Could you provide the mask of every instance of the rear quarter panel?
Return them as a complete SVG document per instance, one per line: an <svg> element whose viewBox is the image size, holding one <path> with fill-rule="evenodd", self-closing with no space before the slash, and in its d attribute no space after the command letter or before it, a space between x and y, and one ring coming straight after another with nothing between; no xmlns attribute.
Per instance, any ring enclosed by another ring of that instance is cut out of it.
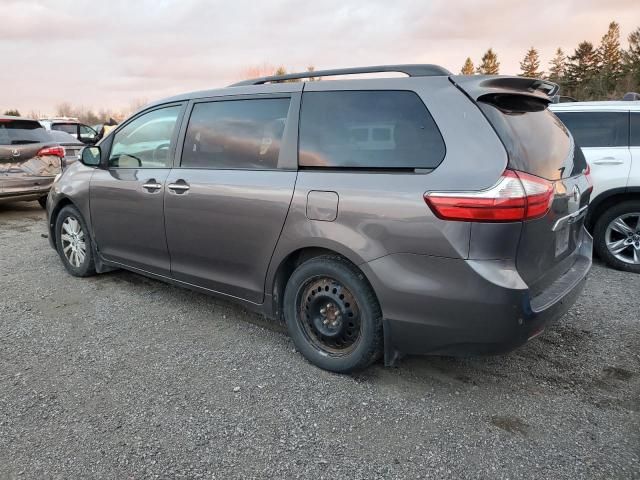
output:
<svg viewBox="0 0 640 480"><path fill-rule="evenodd" d="M360 264L394 253L409 253L456 258L467 258L469 253L470 224L463 222L446 222L435 217L423 200L424 193L431 191L477 190L491 187L505 169L507 162L506 153L497 136L478 108L445 77L409 78L311 82L305 84L305 91L356 90L413 90L419 95L429 110L440 130L446 145L446 154L442 163L430 173L383 173L370 171L300 170L290 210L272 260L267 279L267 294L271 293L275 272L282 261L293 251L307 247L319 247L331 249L347 257L355 264ZM337 218L333 221L308 220L306 213L307 196L313 190L336 192L339 197Z"/></svg>

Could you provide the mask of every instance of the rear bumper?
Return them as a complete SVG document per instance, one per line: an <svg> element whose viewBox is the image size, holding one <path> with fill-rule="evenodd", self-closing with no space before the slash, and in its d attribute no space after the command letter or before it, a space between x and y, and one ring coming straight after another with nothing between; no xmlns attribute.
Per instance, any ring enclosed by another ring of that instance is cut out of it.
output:
<svg viewBox="0 0 640 480"><path fill-rule="evenodd" d="M8 175L0 176L0 202L7 201L22 201L35 200L47 195L53 183L55 176L38 176L18 174L10 174Z"/></svg>
<svg viewBox="0 0 640 480"><path fill-rule="evenodd" d="M514 349L543 331L546 324L559 318L572 306L583 289L591 264L592 239L585 230L584 239L573 255L575 260L568 270L536 297L532 298L528 287L518 273L512 260L464 260L408 254L393 254L361 265L378 296L384 316L385 362L392 363L399 354L425 354L466 355L503 353Z"/></svg>

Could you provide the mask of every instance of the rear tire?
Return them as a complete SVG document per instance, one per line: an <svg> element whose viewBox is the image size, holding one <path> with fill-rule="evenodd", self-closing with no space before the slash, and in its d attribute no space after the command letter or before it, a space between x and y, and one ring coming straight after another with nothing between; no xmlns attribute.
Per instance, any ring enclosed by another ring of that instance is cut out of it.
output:
<svg viewBox="0 0 640 480"><path fill-rule="evenodd" d="M60 212L57 217L55 227L55 231L57 250L64 266L71 275L78 277L84 277L91 276L96 274L92 245L88 228L82 216L75 206L67 205Z"/></svg>
<svg viewBox="0 0 640 480"><path fill-rule="evenodd" d="M289 333L296 347L308 361L323 369L339 373L348 373L366 368L381 356L383 343L382 315L376 296L363 274L347 260L337 256L322 256L308 260L295 269L287 284L284 297L284 314Z"/></svg>
<svg viewBox="0 0 640 480"><path fill-rule="evenodd" d="M640 273L640 201L632 200L621 203L610 208L600 215L596 222L594 229L594 247L598 256L610 266L619 270Z"/></svg>
<svg viewBox="0 0 640 480"><path fill-rule="evenodd" d="M42 208L46 210L47 201L47 197L45 196L43 197L41 197L37 200L39 204Z"/></svg>

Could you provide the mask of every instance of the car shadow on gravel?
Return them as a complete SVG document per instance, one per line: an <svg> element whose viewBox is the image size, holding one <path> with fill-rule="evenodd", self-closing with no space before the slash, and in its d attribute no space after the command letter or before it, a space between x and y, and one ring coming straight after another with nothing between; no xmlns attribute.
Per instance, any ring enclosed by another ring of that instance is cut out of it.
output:
<svg viewBox="0 0 640 480"><path fill-rule="evenodd" d="M187 288L169 284L149 277L124 270L116 270L85 279L98 285L105 284L119 285L130 287L139 287L140 294L149 295L165 291L171 295L175 294L179 295L196 296L203 302L210 305L212 311L217 307L221 306L237 312L245 322L256 325L275 332L286 334L286 327L283 322L276 321L267 319L261 315L254 313L231 301L194 291Z"/></svg>
<svg viewBox="0 0 640 480"><path fill-rule="evenodd" d="M630 364L620 365L611 364L612 359L598 357L598 339L592 332L567 324L557 324L549 327L545 333L519 349L505 355L460 358L439 356L407 357L401 360L395 370L396 381L426 384L439 384L454 390L459 394L480 390L495 394L501 390L517 394L527 393L534 396L551 391L558 395L573 395L582 401L603 409L622 409L640 412L640 379L637 374L640 362L630 359ZM358 377L364 381L374 381L385 378L389 381L389 371L379 368L369 373L365 373Z"/></svg>

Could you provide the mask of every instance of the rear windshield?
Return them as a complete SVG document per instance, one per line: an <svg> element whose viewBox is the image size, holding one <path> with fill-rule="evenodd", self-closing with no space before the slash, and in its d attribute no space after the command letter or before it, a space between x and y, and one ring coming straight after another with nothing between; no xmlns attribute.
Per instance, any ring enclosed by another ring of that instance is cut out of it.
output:
<svg viewBox="0 0 640 480"><path fill-rule="evenodd" d="M478 101L479 106L492 124L507 150L510 168L551 180L570 177L581 173L586 167L586 161L580 148L575 145L573 138L562 122L542 103L525 101L507 102L501 100L494 102L491 98L486 101Z"/></svg>
<svg viewBox="0 0 640 480"><path fill-rule="evenodd" d="M76 134L78 128L77 124L66 124L59 123L55 124L52 124L51 129L53 130L62 131L71 134Z"/></svg>
<svg viewBox="0 0 640 480"><path fill-rule="evenodd" d="M51 130L47 132L50 138L54 141L60 143L69 143L81 145L85 145L76 138L76 137L62 131Z"/></svg>
<svg viewBox="0 0 640 480"><path fill-rule="evenodd" d="M46 131L39 122L28 120L12 120L0 119L0 145L15 145L37 143L42 143L51 141Z"/></svg>

